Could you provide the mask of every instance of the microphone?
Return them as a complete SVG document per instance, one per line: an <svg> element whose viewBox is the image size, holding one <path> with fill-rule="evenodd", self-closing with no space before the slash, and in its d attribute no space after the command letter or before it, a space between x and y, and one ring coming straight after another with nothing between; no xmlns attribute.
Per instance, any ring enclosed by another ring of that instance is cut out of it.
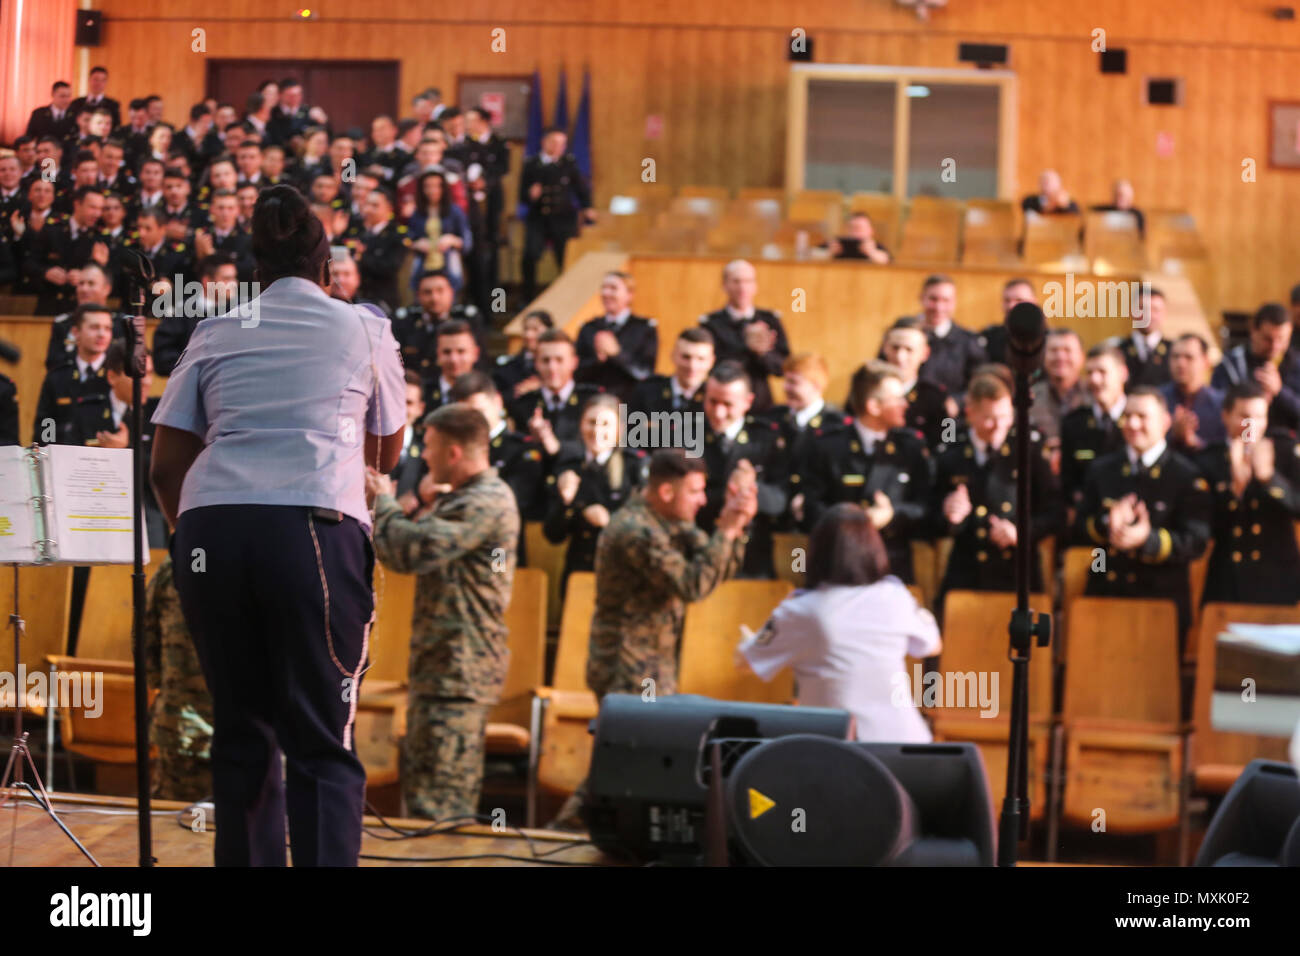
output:
<svg viewBox="0 0 1300 956"><path fill-rule="evenodd" d="M20 347L4 339L0 339L0 358L6 361L14 364L18 363L21 357L21 351Z"/></svg>
<svg viewBox="0 0 1300 956"><path fill-rule="evenodd" d="M1007 354L1012 370L1018 374L1030 374L1039 369L1046 336L1046 319L1040 307L1032 302L1021 302L1012 308L1007 315L1004 324L1008 335Z"/></svg>

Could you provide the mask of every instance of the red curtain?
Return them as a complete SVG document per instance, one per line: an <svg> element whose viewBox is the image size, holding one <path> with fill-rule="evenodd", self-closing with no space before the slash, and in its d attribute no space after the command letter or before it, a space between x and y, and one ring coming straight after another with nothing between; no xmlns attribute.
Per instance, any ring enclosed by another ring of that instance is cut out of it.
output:
<svg viewBox="0 0 1300 956"><path fill-rule="evenodd" d="M32 110L49 103L51 85L60 79L77 86L73 75L77 0L3 0L0 4L0 141L8 143L23 133Z"/></svg>

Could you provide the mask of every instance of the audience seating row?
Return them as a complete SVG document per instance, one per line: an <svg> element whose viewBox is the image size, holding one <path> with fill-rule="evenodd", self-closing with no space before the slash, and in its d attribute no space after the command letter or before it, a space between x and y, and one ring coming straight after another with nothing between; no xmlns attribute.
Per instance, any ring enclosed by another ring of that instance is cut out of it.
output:
<svg viewBox="0 0 1300 956"><path fill-rule="evenodd" d="M1181 718L1176 613L1169 602L1082 597L1092 551L1078 548L1066 550L1060 617L1070 640L1056 644L1064 669L1059 712L1053 710L1053 654L1038 652L1031 663L1028 775L1033 820L1049 819L1049 853L1059 824L1095 827L1103 810L1107 831L1133 834L1187 826L1187 802L1193 793L1221 796L1250 758L1283 758L1284 741L1212 730L1209 719L1217 635L1228 622L1300 623L1298 608L1207 604L1185 655L1195 662L1195 691L1188 721ZM512 657L507 684L488 730L489 753L529 758L529 823L536 823L537 788L557 797L571 792L586 775L592 742L588 726L598 707L585 682L587 639L595 597L592 573L572 574L561 613L553 675L546 685L544 670L549 571L520 567L507 620ZM46 652L49 664L61 671L104 673L104 713L95 720L70 707L60 708L64 745L71 752L125 772L134 761L133 686L130 659L130 567L112 566L92 569L77 658ZM980 717L977 699L927 709L937 740L975 741L984 757L995 808L1004 794L1012 684L1006 630L1015 595L983 592L951 592L947 599L940 673L998 674L997 715ZM790 703L798 692L788 671L768 685L734 669L733 655L741 623L756 630L798 581L730 581L687 611L680 666L680 691L733 700ZM377 578L377 619L372 632L372 667L362 688L356 734L372 788L396 784L405 717L405 679L416 578L383 570ZM64 595L25 605L31 630L23 661L44 667L35 654L50 643L43 637L65 607L71 568L24 569L19 581L32 593L35 581ZM1051 608L1052 596L1031 596L1035 609ZM919 601L927 601L932 583L912 588Z"/></svg>

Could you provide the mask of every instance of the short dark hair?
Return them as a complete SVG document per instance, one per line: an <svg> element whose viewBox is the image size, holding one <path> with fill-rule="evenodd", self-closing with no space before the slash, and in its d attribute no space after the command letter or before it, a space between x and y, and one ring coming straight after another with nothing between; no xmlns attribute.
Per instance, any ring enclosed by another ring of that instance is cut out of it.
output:
<svg viewBox="0 0 1300 956"><path fill-rule="evenodd" d="M1246 380L1231 386L1226 390L1222 407L1225 412L1230 411L1238 401L1269 398L1261 384L1252 380Z"/></svg>
<svg viewBox="0 0 1300 956"><path fill-rule="evenodd" d="M862 415L865 408L865 403L876 390L884 379L891 377L901 379L901 371L895 366L881 360L874 360L859 367L852 376L846 404L849 411L856 416Z"/></svg>
<svg viewBox="0 0 1300 956"><path fill-rule="evenodd" d="M925 321L922 317L915 315L908 315L897 318L891 325L886 333L899 329L914 330L924 333L927 331Z"/></svg>
<svg viewBox="0 0 1300 956"><path fill-rule="evenodd" d="M862 508L855 503L843 502L827 508L813 528L808 543L808 560L805 583L810 590L826 585L864 586L875 583L890 572L888 556L879 532Z"/></svg>
<svg viewBox="0 0 1300 956"><path fill-rule="evenodd" d="M74 203L80 203L87 195L94 194L101 194L97 186L84 185L77 188L73 195Z"/></svg>
<svg viewBox="0 0 1300 956"><path fill-rule="evenodd" d="M1286 308L1279 303L1269 302L1260 307L1251 319L1250 328L1253 330L1264 324L1272 326L1279 326L1290 323L1292 319Z"/></svg>
<svg viewBox="0 0 1300 956"><path fill-rule="evenodd" d="M743 381L749 391L753 392L753 384L751 378L738 361L732 360L725 360L716 364L709 374L710 379L722 385L728 385L737 381Z"/></svg>
<svg viewBox="0 0 1300 956"><path fill-rule="evenodd" d="M539 336L537 344L539 348L543 344L562 343L576 351L576 347L573 341L562 329L550 328Z"/></svg>
<svg viewBox="0 0 1300 956"><path fill-rule="evenodd" d="M1067 327L1053 327L1048 330L1046 334L1046 338L1059 337L1072 337L1077 341L1082 349L1082 338L1075 329Z"/></svg>
<svg viewBox="0 0 1300 956"><path fill-rule="evenodd" d="M115 136L111 136L103 142L103 148L114 147L124 152L125 152L125 143L119 138Z"/></svg>
<svg viewBox="0 0 1300 956"><path fill-rule="evenodd" d="M451 403L440 407L425 417L422 423L423 427L433 429L456 445L467 451L486 450L489 442L489 426L484 416L477 410L460 403Z"/></svg>
<svg viewBox="0 0 1300 956"><path fill-rule="evenodd" d="M473 370L456 378L449 393L449 399L453 402L462 402L477 394L484 394L490 397L500 395L490 376L481 371Z"/></svg>
<svg viewBox="0 0 1300 956"><path fill-rule="evenodd" d="M188 177L181 168L174 166L165 167L164 174L164 179L178 179L188 181Z"/></svg>
<svg viewBox="0 0 1300 956"><path fill-rule="evenodd" d="M667 483L675 481L694 473L707 474L707 467L702 457L688 457L682 448L661 448L653 453L649 463L647 480L649 488L655 488Z"/></svg>
<svg viewBox="0 0 1300 956"><path fill-rule="evenodd" d="M192 106L189 112L189 117L192 122L205 116L211 115L211 110L205 103L199 102Z"/></svg>
<svg viewBox="0 0 1300 956"><path fill-rule="evenodd" d="M90 72L88 73L92 75L98 73L108 74L108 70L102 65L98 65L91 68Z"/></svg>
<svg viewBox="0 0 1300 956"><path fill-rule="evenodd" d="M558 126L553 125L545 128L543 131L543 138L552 134L557 133L567 136L566 130ZM448 111L442 115L446 117Z"/></svg>
<svg viewBox="0 0 1300 956"><path fill-rule="evenodd" d="M1033 284L1027 278L1021 277L1013 277L1005 282L1003 286L1003 292L1004 292L1018 285L1026 285L1033 289Z"/></svg>
<svg viewBox="0 0 1300 956"><path fill-rule="evenodd" d="M404 372L404 381L407 386L412 386L423 390L423 381L419 373L413 369L406 369Z"/></svg>
<svg viewBox="0 0 1300 956"><path fill-rule="evenodd" d="M441 323L437 326L436 333L438 340L445 336L468 335L474 337L473 330L467 321L456 319L450 319Z"/></svg>
<svg viewBox="0 0 1300 956"><path fill-rule="evenodd" d="M1300 284L1293 286L1290 293L1290 304L1293 306L1300 305Z"/></svg>
<svg viewBox="0 0 1300 956"><path fill-rule="evenodd" d="M434 278L440 278L446 281L454 288L455 285L450 276L444 269L426 270L421 272L416 283L417 287L427 279Z"/></svg>
<svg viewBox="0 0 1300 956"><path fill-rule="evenodd" d="M198 269L200 280L211 278L216 276L220 268L227 265L235 265L235 259L231 254L224 252L215 252L199 261Z"/></svg>
<svg viewBox="0 0 1300 956"><path fill-rule="evenodd" d="M1173 344L1176 345L1188 341L1193 341L1199 344L1202 355L1208 355L1209 351L1209 344L1205 338L1198 333L1192 332L1188 332L1180 335L1175 339Z"/></svg>
<svg viewBox="0 0 1300 956"><path fill-rule="evenodd" d="M1153 385L1137 385L1127 391L1127 399L1130 401L1135 398L1148 397L1154 399L1159 403L1161 408L1167 408L1167 404L1164 397L1159 388Z"/></svg>
<svg viewBox="0 0 1300 956"><path fill-rule="evenodd" d="M480 106L473 106L465 110L466 115L473 113L486 122L490 122L490 115L486 109Z"/></svg>
<svg viewBox="0 0 1300 956"><path fill-rule="evenodd" d="M1114 345L1107 342L1101 342L1091 347L1086 354L1086 360L1102 357L1108 358L1122 367L1127 371L1127 361L1122 351Z"/></svg>
<svg viewBox="0 0 1300 956"><path fill-rule="evenodd" d="M715 346L715 341L713 336L708 329L698 326L689 326L682 330L677 337L678 341L683 341L692 344L707 344L712 347Z"/></svg>
<svg viewBox="0 0 1300 956"><path fill-rule="evenodd" d="M1002 375L991 370L974 375L970 382L966 396L967 402L975 402L997 400L1010 396L1012 392L1012 387Z"/></svg>
<svg viewBox="0 0 1300 956"><path fill-rule="evenodd" d="M116 338L111 343L105 357L105 371L118 375L124 374L127 370L128 348L126 340L121 338ZM146 355L151 354L151 350L146 346Z"/></svg>
<svg viewBox="0 0 1300 956"><path fill-rule="evenodd" d="M106 306L90 303L82 303L75 308L70 319L70 327L75 328L79 328L83 323L88 315L102 313L108 315L112 318L113 314L112 310Z"/></svg>
<svg viewBox="0 0 1300 956"><path fill-rule="evenodd" d="M547 330L554 329L554 319L548 310L534 309L526 313L523 318L525 322L528 318L535 318L542 323Z"/></svg>
<svg viewBox="0 0 1300 956"><path fill-rule="evenodd" d="M949 276L945 274L932 274L923 281L922 290L923 294L930 287L941 284L955 284L954 280Z"/></svg>
<svg viewBox="0 0 1300 956"><path fill-rule="evenodd" d="M281 91L292 88L297 88L302 86L300 81L292 77L286 77L279 82L279 87Z"/></svg>
<svg viewBox="0 0 1300 956"><path fill-rule="evenodd" d="M1139 296L1139 301L1157 297L1165 300L1165 295L1159 288L1142 283L1140 287Z"/></svg>
<svg viewBox="0 0 1300 956"><path fill-rule="evenodd" d="M163 225L170 219L161 209L155 206L143 207L137 214L136 219L137 227L142 220L149 219L153 220L156 225Z"/></svg>
<svg viewBox="0 0 1300 956"><path fill-rule="evenodd" d="M70 84L68 82L60 80L55 82L52 86L51 91L52 93L57 92L61 88L70 88Z"/></svg>

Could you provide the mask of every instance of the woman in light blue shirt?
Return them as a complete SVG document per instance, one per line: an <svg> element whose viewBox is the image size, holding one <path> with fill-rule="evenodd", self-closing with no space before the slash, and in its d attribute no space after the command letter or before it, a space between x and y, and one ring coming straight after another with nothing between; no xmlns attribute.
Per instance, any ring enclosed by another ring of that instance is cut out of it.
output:
<svg viewBox="0 0 1300 956"><path fill-rule="evenodd" d="M768 681L788 665L795 671L800 704L849 710L855 720L858 741L922 743L933 739L910 694L900 695L898 674L907 674L905 655L920 658L937 654L942 646L934 615L919 606L902 581L889 574L887 554L877 529L858 505L843 502L825 511L809 539L806 588L795 591L777 607L760 632L748 638L737 649L738 664Z"/></svg>
<svg viewBox="0 0 1300 956"><path fill-rule="evenodd" d="M367 463L386 473L395 466L402 447L405 393L402 363L386 317L329 296L329 247L322 226L296 188L276 185L260 193L253 215L252 244L261 294L226 314L202 320L172 374L153 419L156 429L151 475L160 507L175 531L172 543L175 582L213 700L215 720L212 761L217 830L215 856L217 865L285 865L285 813L295 865L357 865L366 778L352 739L359 681L364 668L373 609L371 523L363 491ZM281 750L286 758L287 786L281 781Z"/></svg>

